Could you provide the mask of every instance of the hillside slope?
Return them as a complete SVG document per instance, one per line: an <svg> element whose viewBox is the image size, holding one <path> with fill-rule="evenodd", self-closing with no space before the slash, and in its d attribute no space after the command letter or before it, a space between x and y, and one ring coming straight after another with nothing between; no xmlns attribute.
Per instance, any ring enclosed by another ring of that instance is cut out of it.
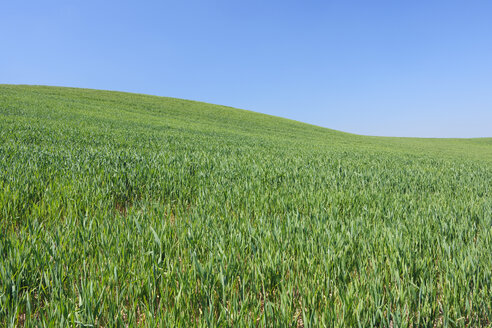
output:
<svg viewBox="0 0 492 328"><path fill-rule="evenodd" d="M172 129L166 133L173 136L177 129L185 129L190 133L200 133L206 135L220 134L226 137L232 134L232 138L239 136L247 138L261 138L266 141L281 142L298 145L306 144L310 147L334 148L347 145L356 149L403 151L411 154L444 156L472 158L492 161L492 138L460 139L393 138L385 137L366 137L332 130L282 118L229 107L179 99L109 91L38 86L20 86L0 85L3 104L2 114L12 118L21 116L25 119L36 119L41 123L47 120L52 124L54 116L59 124L66 122L79 122L98 130L111 127L123 129L123 124L129 127L140 127L150 129Z"/></svg>
<svg viewBox="0 0 492 328"><path fill-rule="evenodd" d="M0 326L46 324L111 326L133 324L142 326L237 325L286 326L486 326L492 323L492 139L432 139L368 137L350 134L244 110L184 100L117 92L53 87L0 85L0 253Z"/></svg>

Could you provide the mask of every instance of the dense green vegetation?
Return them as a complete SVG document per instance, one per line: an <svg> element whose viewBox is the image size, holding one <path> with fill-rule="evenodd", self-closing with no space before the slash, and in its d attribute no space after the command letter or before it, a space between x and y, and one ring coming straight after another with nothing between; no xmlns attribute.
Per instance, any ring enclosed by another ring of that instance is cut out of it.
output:
<svg viewBox="0 0 492 328"><path fill-rule="evenodd" d="M426 139L382 138L358 136L242 110L191 101L125 93L65 88L0 85L0 326L181 326L265 326L390 327L491 326L492 318L492 139Z"/></svg>

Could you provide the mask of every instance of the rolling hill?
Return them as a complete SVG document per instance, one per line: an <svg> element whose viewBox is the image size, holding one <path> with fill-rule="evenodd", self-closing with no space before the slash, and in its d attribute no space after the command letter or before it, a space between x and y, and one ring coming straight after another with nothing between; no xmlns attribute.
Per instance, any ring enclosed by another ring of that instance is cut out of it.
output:
<svg viewBox="0 0 492 328"><path fill-rule="evenodd" d="M224 326L430 327L449 326L491 326L492 314L492 139L434 139L370 137L351 134L244 110L179 99L97 90L36 86L0 85L0 326Z"/></svg>

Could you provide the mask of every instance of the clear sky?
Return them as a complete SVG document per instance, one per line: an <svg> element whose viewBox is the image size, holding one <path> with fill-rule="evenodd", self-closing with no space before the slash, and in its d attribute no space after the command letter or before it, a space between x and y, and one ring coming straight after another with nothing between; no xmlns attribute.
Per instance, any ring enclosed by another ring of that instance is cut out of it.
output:
<svg viewBox="0 0 492 328"><path fill-rule="evenodd" d="M300 1L211 1L29 1L3 1L0 8L0 83L57 85L126 91L197 100L237 107L289 118L349 132L373 135L439 137L492 137L492 1L456 0L381 1L377 0Z"/></svg>

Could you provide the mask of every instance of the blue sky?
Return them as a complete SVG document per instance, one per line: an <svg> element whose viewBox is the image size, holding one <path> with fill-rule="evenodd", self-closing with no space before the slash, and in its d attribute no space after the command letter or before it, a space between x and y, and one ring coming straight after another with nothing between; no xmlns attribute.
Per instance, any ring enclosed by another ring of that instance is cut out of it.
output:
<svg viewBox="0 0 492 328"><path fill-rule="evenodd" d="M396 1L284 1L19 1L2 2L0 13L0 83L57 85L127 91L205 101L276 115L348 132L372 135L436 137L492 137L492 1Z"/></svg>

